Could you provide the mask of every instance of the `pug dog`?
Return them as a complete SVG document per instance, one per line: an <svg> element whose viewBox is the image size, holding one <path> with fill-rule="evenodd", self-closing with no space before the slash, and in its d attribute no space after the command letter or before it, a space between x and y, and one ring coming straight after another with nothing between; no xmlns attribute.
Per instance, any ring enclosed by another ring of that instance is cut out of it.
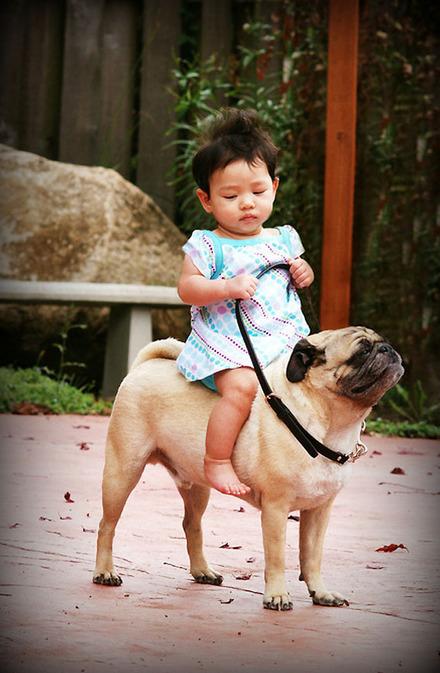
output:
<svg viewBox="0 0 440 673"><path fill-rule="evenodd" d="M292 603L285 581L285 544L287 515L294 510L300 510L299 552L300 579L305 581L314 604L333 606L348 604L343 595L326 587L321 577L321 562L324 537L334 499L348 478L352 463L363 451L360 435L363 423L372 407L403 375L402 358L382 337L367 327L348 327L314 334L298 342L291 353L280 357L264 370L273 392L281 398L308 432L329 448L349 456L347 463L340 464L320 455L312 458L270 408L261 389L257 393L248 419L243 427L233 452L233 466L240 480L252 489L241 499L261 510L265 565L264 608L290 611ZM220 585L223 579L208 563L204 556L201 523L211 490L205 478L203 465L206 428L216 394L199 383L189 382L177 371L175 360L184 345L172 338L151 343L139 353L131 370L120 386L109 423L102 488L103 514L99 527L96 564L93 581L98 584L118 586L123 582L113 565L112 546L115 529L129 494L138 482L147 463L161 463L173 477L185 506L183 525L186 537L191 573L196 582Z"/></svg>

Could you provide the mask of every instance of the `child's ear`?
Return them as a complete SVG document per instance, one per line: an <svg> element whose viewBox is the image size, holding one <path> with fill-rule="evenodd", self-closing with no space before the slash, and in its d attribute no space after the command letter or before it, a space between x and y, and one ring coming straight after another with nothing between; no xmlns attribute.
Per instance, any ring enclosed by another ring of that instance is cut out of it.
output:
<svg viewBox="0 0 440 673"><path fill-rule="evenodd" d="M197 197L198 197L200 201L202 206L207 213L211 213L212 212L212 208L209 195L201 189L197 189L196 191Z"/></svg>
<svg viewBox="0 0 440 673"><path fill-rule="evenodd" d="M275 195L279 185L279 177L275 177L273 181L273 191L274 195Z"/></svg>

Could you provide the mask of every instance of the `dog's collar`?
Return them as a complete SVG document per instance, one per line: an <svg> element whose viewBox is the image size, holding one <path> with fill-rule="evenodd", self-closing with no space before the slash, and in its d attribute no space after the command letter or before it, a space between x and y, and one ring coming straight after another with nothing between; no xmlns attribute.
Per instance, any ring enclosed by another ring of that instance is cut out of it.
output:
<svg viewBox="0 0 440 673"><path fill-rule="evenodd" d="M261 368L249 336L244 325L240 310L240 300L236 300L235 304L236 310L236 317L240 332L242 336L259 382L267 401L278 417L283 422L312 458L321 455L341 465L347 462L354 462L367 452L367 447L359 439L356 443L355 448L350 454L345 454L331 449L327 447L314 437L302 426L298 420L290 410L283 402L272 390ZM271 264L258 274L257 278L259 278L268 271L275 268L282 268L289 269L289 265L285 263Z"/></svg>

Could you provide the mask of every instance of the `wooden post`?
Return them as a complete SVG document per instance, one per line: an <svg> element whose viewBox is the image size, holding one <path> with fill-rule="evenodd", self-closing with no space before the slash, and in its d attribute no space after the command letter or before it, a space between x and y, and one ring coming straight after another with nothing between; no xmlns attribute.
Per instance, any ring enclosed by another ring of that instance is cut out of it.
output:
<svg viewBox="0 0 440 673"><path fill-rule="evenodd" d="M322 329L334 329L348 325L350 320L350 297L352 254L352 231L355 169L356 107L358 32L358 0L329 0L329 39L328 62L326 152L323 242L322 247L321 301L320 320Z"/></svg>

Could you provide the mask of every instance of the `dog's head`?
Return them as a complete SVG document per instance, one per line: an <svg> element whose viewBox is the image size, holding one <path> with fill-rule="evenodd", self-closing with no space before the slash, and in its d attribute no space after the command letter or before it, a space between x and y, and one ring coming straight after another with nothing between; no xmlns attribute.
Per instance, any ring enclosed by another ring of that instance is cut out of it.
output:
<svg viewBox="0 0 440 673"><path fill-rule="evenodd" d="M380 336L372 330L365 327L348 327L342 329L319 332L299 341L294 348L287 366L286 375L289 381L295 383L307 378L319 389L324 388L336 394L347 397L365 407L369 407L377 403L386 391L396 384L404 372L400 355Z"/></svg>

